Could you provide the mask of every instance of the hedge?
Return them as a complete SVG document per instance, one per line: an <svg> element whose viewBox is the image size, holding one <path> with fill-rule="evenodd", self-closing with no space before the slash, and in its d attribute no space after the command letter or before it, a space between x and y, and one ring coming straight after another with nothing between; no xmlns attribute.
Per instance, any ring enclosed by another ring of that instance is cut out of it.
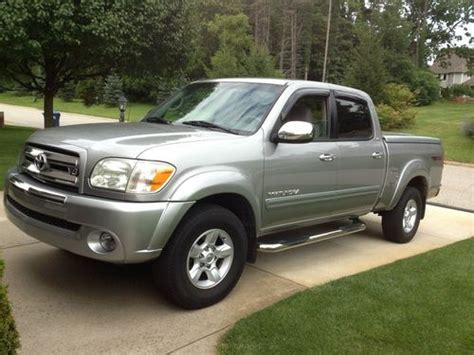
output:
<svg viewBox="0 0 474 355"><path fill-rule="evenodd" d="M16 351L20 348L19 335L16 329L14 320L12 315L11 308L7 295L7 287L1 283L4 268L4 264L2 260L0 260L0 354L16 354Z"/></svg>

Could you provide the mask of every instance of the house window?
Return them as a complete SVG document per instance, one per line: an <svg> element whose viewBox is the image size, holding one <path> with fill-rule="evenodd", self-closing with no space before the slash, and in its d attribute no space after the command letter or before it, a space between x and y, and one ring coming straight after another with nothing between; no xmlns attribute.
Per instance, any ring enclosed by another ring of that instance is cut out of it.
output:
<svg viewBox="0 0 474 355"><path fill-rule="evenodd" d="M447 74L443 74L443 80L446 80L447 78Z"/></svg>

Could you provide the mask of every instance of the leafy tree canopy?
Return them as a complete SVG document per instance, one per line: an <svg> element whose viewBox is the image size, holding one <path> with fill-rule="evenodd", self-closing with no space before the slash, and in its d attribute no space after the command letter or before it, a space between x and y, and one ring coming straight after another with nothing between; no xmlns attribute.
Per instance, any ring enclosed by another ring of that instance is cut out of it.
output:
<svg viewBox="0 0 474 355"><path fill-rule="evenodd" d="M0 60L2 64L0 71L6 76L27 89L37 91L44 94L45 126L52 126L53 97L67 82L107 74L113 67L126 71L152 70L164 75L171 75L173 69L183 65L186 58L186 31L185 27L186 9L185 2L161 0L157 1L147 0L138 2L131 0L116 1L98 0L75 1L71 0L12 0L0 2Z"/></svg>

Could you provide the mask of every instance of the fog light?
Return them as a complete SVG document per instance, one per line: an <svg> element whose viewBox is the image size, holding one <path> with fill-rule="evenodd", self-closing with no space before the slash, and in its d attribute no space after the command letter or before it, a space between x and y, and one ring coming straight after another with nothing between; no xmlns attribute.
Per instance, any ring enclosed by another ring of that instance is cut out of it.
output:
<svg viewBox="0 0 474 355"><path fill-rule="evenodd" d="M111 234L104 232L100 234L99 241L102 248L107 252L111 252L116 249L116 242L114 238Z"/></svg>

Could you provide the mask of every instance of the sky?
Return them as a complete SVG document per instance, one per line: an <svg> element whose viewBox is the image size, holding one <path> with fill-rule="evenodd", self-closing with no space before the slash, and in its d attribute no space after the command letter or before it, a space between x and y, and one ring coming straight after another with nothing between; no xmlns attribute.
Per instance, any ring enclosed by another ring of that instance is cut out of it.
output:
<svg viewBox="0 0 474 355"><path fill-rule="evenodd" d="M458 26L455 31L456 33L456 35L460 35L464 37L463 38L461 41L456 41L456 45L459 46L464 45L474 48L474 43L469 44L469 38L466 38L466 36L464 36L464 32L463 27L467 27L468 31L471 35L472 36L474 36L474 23L471 23L466 26L467 25Z"/></svg>

